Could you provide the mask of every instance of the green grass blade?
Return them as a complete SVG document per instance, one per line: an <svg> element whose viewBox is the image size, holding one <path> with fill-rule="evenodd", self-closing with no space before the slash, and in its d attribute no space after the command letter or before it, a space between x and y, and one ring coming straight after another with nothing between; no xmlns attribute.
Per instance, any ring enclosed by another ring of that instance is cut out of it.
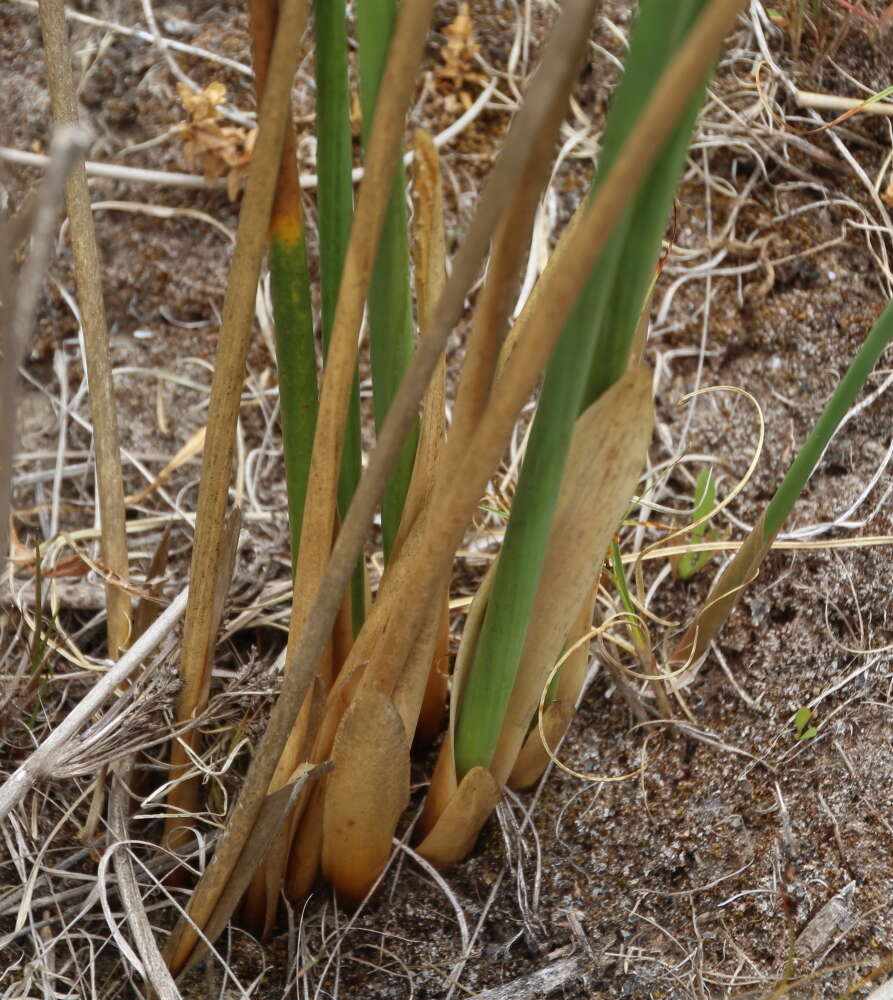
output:
<svg viewBox="0 0 893 1000"><path fill-rule="evenodd" d="M376 429L381 428L413 352L413 322L410 283L410 264L406 206L406 186L404 169L401 161L395 170L394 183L386 214L368 302L368 312L373 380L373 398ZM360 90L364 147L368 144L369 132L396 14L396 0L358 0L356 11L356 27L359 50ZM408 438L382 504L382 524L385 558L389 556L398 528L411 476L418 435L417 429Z"/></svg>
<svg viewBox="0 0 893 1000"><path fill-rule="evenodd" d="M290 121L286 126L270 216L268 257L280 396L280 411L288 503L292 570L296 568L318 404L317 371L308 261L303 209L296 158L296 135ZM272 0L251 0L249 12L257 98L259 105L266 86L278 8Z"/></svg>
<svg viewBox="0 0 893 1000"><path fill-rule="evenodd" d="M269 262L280 394L280 416L282 425L286 483L288 496L292 567L296 567L317 410L318 392L307 252L302 217L278 203L271 229Z"/></svg>
<svg viewBox="0 0 893 1000"><path fill-rule="evenodd" d="M320 263L323 346L327 351L353 215L352 139L349 115L348 54L345 4L340 0L317 0L314 11L316 83L316 113ZM339 509L343 515L348 509L362 470L359 395L359 380L356 376L349 407L338 493ZM351 589L354 633L359 631L365 616L365 578L361 561L352 576Z"/></svg>
<svg viewBox="0 0 893 1000"><path fill-rule="evenodd" d="M893 336L893 302L891 302L875 324L835 391L761 517L715 582L709 599L677 644L671 657L671 664L676 665L698 661L725 623L744 589L757 573L783 523L816 467L825 449Z"/></svg>
<svg viewBox="0 0 893 1000"><path fill-rule="evenodd" d="M716 499L715 484L710 467L704 467L699 474L696 483L694 495L695 505L691 515L692 522L696 523L708 515L715 505ZM710 552L688 552L683 555L675 566L676 575L682 580L688 580L707 564L712 556ZM691 529L687 541L693 543L700 543L710 536L710 521L704 521Z"/></svg>
<svg viewBox="0 0 893 1000"><path fill-rule="evenodd" d="M659 160L619 224L567 325L547 370L487 610L456 729L456 763L460 776L476 765L488 766L495 748L514 681L542 566L573 426L578 414L625 372L688 143L702 95L700 90L691 101ZM625 71L610 110L598 176L605 176L646 103L654 82L669 62L706 0L680 0L672 5L659 0L645 0L634 29Z"/></svg>
<svg viewBox="0 0 893 1000"><path fill-rule="evenodd" d="M774 539L798 497L805 487L841 421L852 406L893 335L893 303L891 301L878 319L835 390L813 429L767 507L764 519L764 536L767 540Z"/></svg>
<svg viewBox="0 0 893 1000"><path fill-rule="evenodd" d="M619 378L626 369L639 318L654 277L654 270L694 123L703 100L703 91L699 91L693 98L660 157L617 230L611 252L590 281L586 295L569 326L579 328L578 337L588 328L595 345L583 407L587 406ZM635 120L645 104L657 75L664 69L698 14L706 5L706 0L679 0L671 5L659 0L645 0L636 23L621 84L617 90L607 122L598 174L603 177L622 147ZM592 191L599 185L597 176Z"/></svg>
<svg viewBox="0 0 893 1000"><path fill-rule="evenodd" d="M615 538L611 544L611 567L615 585L620 599L621 606L628 617L630 633L640 661L645 662L648 650L648 642L646 634L638 623L640 616L634 603L630 592L619 545Z"/></svg>

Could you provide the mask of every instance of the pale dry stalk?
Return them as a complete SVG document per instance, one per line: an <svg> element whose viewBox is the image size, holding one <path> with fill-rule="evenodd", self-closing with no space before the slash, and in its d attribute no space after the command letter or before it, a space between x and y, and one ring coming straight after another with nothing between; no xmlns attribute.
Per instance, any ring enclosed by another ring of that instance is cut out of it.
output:
<svg viewBox="0 0 893 1000"><path fill-rule="evenodd" d="M97 244L85 169L82 160L71 171L65 189L65 202L70 223L70 236L85 348L85 356L96 455L98 502L101 521L102 556L105 568L125 585L129 578L123 481L118 430L102 288L102 265ZM45 0L38 7L43 38L53 119L56 124L78 124L77 94L73 78L63 0ZM115 659L129 641L131 609L129 595L111 578L106 581L107 624L109 657Z"/></svg>

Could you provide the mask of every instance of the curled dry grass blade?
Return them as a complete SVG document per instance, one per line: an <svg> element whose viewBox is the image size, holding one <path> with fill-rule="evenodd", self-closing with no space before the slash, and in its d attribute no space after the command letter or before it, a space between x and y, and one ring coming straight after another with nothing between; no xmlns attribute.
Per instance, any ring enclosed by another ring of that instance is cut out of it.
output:
<svg viewBox="0 0 893 1000"><path fill-rule="evenodd" d="M704 655L738 601L744 589L758 574L760 565L770 549L782 526L819 462L828 444L893 336L893 302L887 307L872 329L835 390L811 433L796 457L761 517L727 566L719 575L704 606L678 642L670 659L670 668L677 669L686 664L696 665Z"/></svg>
<svg viewBox="0 0 893 1000"><path fill-rule="evenodd" d="M576 706L584 687L589 668L589 643L586 638L591 636L597 589L597 583L581 606L578 616L568 633L565 645L572 650L561 666L554 695L543 713L542 736L538 725L530 730L516 756L506 783L513 790L527 789L539 780L551 759L550 755L560 743L574 717Z"/></svg>
<svg viewBox="0 0 893 1000"><path fill-rule="evenodd" d="M101 520L102 557L106 568L126 585L129 575L123 484L118 429L101 280L102 271L84 165L82 160L71 172L65 186L65 204L70 223L70 237L81 318L96 458L97 493ZM63 0L47 0L38 6L54 123L74 125L78 123L77 94L73 78ZM106 586L108 656L114 660L128 643L131 617L130 599L126 591L108 579Z"/></svg>
<svg viewBox="0 0 893 1000"><path fill-rule="evenodd" d="M182 686L176 705L177 722L190 720L202 705L202 694L207 688L206 671L211 658L216 627L214 612L217 584L216 566L225 531L225 514L232 469L234 434L251 332L255 297L285 133L290 123L290 91L307 14L307 0L282 0L267 85L260 108L259 130L245 189L223 309L223 316L208 413L208 427L202 465L190 575L191 584L180 663ZM180 782L173 790L170 801L173 807L192 812L195 800L195 783ZM172 778L187 764L187 754L178 742L171 749ZM167 835L171 836L175 819L168 824Z"/></svg>

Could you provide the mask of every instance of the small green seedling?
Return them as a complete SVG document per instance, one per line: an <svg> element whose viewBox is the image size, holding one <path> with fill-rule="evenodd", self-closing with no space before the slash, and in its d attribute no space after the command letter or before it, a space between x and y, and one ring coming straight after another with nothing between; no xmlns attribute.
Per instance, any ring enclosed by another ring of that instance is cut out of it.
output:
<svg viewBox="0 0 893 1000"><path fill-rule="evenodd" d="M631 596L623 565L620 549L616 539L611 544L611 559L613 579L624 611L629 618L629 627L636 653L643 664L650 662L650 651L647 633L643 628L636 623L640 618Z"/></svg>
<svg viewBox="0 0 893 1000"><path fill-rule="evenodd" d="M478 504L478 509L482 511L494 514L504 520L508 520L509 516L509 512L487 504Z"/></svg>
<svg viewBox="0 0 893 1000"><path fill-rule="evenodd" d="M794 717L794 721L795 739L799 741L807 740L811 739L817 735L817 727L809 724L814 719L812 711L809 708L804 706L797 710Z"/></svg>
<svg viewBox="0 0 893 1000"><path fill-rule="evenodd" d="M716 495L715 482L710 468L703 468L697 479L694 492L694 508L691 519L696 522L707 515L715 507ZM682 580L689 580L713 558L713 552L688 552L679 557L674 566L676 576ZM687 537L687 543L694 544L716 540L723 536L721 532L711 526L709 521L703 521L692 529Z"/></svg>

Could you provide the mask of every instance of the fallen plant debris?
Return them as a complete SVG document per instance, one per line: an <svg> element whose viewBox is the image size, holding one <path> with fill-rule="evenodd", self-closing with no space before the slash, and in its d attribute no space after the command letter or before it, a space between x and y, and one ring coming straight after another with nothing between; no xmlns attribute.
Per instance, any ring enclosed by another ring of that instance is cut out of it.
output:
<svg viewBox="0 0 893 1000"><path fill-rule="evenodd" d="M469 4L463 1L455 18L441 30L447 40L439 51L442 64L435 70L439 88L445 95L445 109L452 113L458 108L466 111L472 104L474 93L469 89L470 85L482 86L487 84L487 77L478 70L476 59L480 49L475 37L474 23L471 16Z"/></svg>
<svg viewBox="0 0 893 1000"><path fill-rule="evenodd" d="M226 101L227 88L222 82L214 81L201 91L195 92L182 82L177 84L178 95L190 119L177 126L181 138L187 167L191 170L199 168L207 182L211 183L225 176L227 193L230 200L235 202L246 176L257 135L257 129L234 125L224 125L219 107Z"/></svg>

